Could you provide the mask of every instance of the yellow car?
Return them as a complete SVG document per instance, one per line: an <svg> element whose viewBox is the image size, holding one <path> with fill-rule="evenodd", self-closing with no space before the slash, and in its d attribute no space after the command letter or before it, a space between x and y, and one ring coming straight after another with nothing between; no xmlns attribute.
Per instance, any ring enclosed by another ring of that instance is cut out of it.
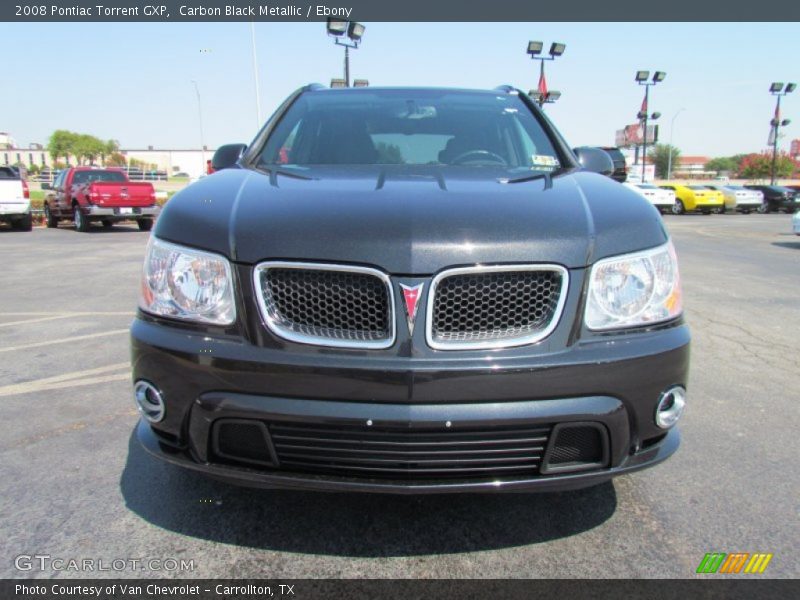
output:
<svg viewBox="0 0 800 600"><path fill-rule="evenodd" d="M722 212L724 208L724 196L722 192L710 189L706 186L698 185L681 185L669 183L660 185L659 187L674 191L676 198L672 211L675 214L682 214L686 212L699 211L705 214L713 212L718 213Z"/></svg>

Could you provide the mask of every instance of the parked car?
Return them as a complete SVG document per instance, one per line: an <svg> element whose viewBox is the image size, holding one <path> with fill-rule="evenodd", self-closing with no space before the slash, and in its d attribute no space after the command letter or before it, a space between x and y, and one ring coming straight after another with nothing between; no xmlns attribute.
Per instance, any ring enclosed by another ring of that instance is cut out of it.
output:
<svg viewBox="0 0 800 600"><path fill-rule="evenodd" d="M762 193L756 190L747 189L743 186L735 185L708 185L707 188L723 193L724 205L721 212L732 211L740 212L747 214L754 210L758 210L761 206L764 198Z"/></svg>
<svg viewBox="0 0 800 600"><path fill-rule="evenodd" d="M160 209L156 202L155 191L151 183L129 181L124 171L120 169L104 169L93 167L73 167L60 172L44 202L44 210L47 227L55 228L62 219L72 220L77 231L88 232L92 221L101 221L104 227L109 228L116 222L126 220L135 220L142 231L149 231Z"/></svg>
<svg viewBox="0 0 800 600"><path fill-rule="evenodd" d="M625 157L618 147L600 147L611 157L614 167L614 169L611 175L611 178L621 183L625 182L627 179L627 170Z"/></svg>
<svg viewBox="0 0 800 600"><path fill-rule="evenodd" d="M791 188L775 185L745 184L745 188L762 192L764 199L763 203L759 208L759 212L766 213L782 210L788 213L794 212L800 204L799 193Z"/></svg>
<svg viewBox="0 0 800 600"><path fill-rule="evenodd" d="M292 488L408 493L567 489L594 484L666 460L680 445L675 423L683 410L689 362L689 331L683 319L676 254L663 223L646 199L606 178L614 165L598 147L571 149L527 94L506 86L487 91L413 88L324 88L314 85L299 90L284 103L249 147L237 143L220 147L212 158L215 174L179 191L164 208L146 250L138 314L131 327L133 394L142 417L136 433L147 451L170 462L235 482ZM289 136L294 137L284 165L280 161Z"/></svg>
<svg viewBox="0 0 800 600"><path fill-rule="evenodd" d="M661 212L672 211L674 208L676 197L674 191L660 188L652 184L642 183L635 183L627 182L622 184L643 195L652 204Z"/></svg>
<svg viewBox="0 0 800 600"><path fill-rule="evenodd" d="M32 231L32 221L29 188L27 183L18 170L9 166L0 166L0 222L8 223L15 229L23 231Z"/></svg>
<svg viewBox="0 0 800 600"><path fill-rule="evenodd" d="M187 178L185 179L191 178L189 174L185 172L175 172L177 173L173 173L170 177L175 178Z"/></svg>
<svg viewBox="0 0 800 600"><path fill-rule="evenodd" d="M721 192L709 189L705 186L701 185L682 185L670 183L658 186L664 189L671 190L675 193L676 201L673 207L674 214L680 214L697 211L707 215L713 212L720 213L724 207L724 198Z"/></svg>

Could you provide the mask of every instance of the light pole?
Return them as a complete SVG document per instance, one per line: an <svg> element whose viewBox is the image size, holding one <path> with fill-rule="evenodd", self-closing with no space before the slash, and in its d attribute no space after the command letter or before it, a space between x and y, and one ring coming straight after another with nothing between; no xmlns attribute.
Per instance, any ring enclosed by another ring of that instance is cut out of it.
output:
<svg viewBox="0 0 800 600"><path fill-rule="evenodd" d="M649 76L649 71L640 70L636 72L635 79L638 84L645 86L645 97L643 101L642 106L637 116L643 123L642 156L642 170L641 181L645 184L646 151L647 145L647 131L649 103L649 88L664 80L666 73L661 71L656 71L653 76L652 80L648 82ZM660 113L654 112L650 118L654 120L660 118Z"/></svg>
<svg viewBox="0 0 800 600"><path fill-rule="evenodd" d="M776 181L776 173L777 147L780 127L789 125L791 121L788 119L780 120L780 109L781 97L793 92L796 88L796 83L787 83L785 88L783 82L773 82L770 87L770 93L776 97L776 106L774 116L771 122L772 129L770 134L772 145L771 185L775 185Z"/></svg>
<svg viewBox="0 0 800 600"><path fill-rule="evenodd" d="M201 150L201 158L202 164L201 173L206 172L206 166L205 151L203 127L202 113L201 98L197 82L193 80L190 82L193 84L196 94L198 106L199 126Z"/></svg>
<svg viewBox="0 0 800 600"><path fill-rule="evenodd" d="M253 61L253 69L255 88L257 115L257 131L261 126L260 93L259 81L258 62L256 48L255 26L253 21L251 21L251 38Z"/></svg>
<svg viewBox="0 0 800 600"><path fill-rule="evenodd" d="M530 55L531 59L540 61L540 75L537 90L531 90L530 95L542 108L545 103L551 103L556 101L561 96L560 92L548 92L545 76L545 61L552 61L563 54L565 50L565 44L555 42L550 45L549 56L542 55L544 44L540 41L529 41L526 54Z"/></svg>
<svg viewBox="0 0 800 600"><path fill-rule="evenodd" d="M676 119L680 113L686 110L685 108L680 108L671 119L668 160L667 180L671 179L672 158L673 150L673 143L674 123Z"/></svg>
<svg viewBox="0 0 800 600"><path fill-rule="evenodd" d="M336 45L344 46L345 50L344 63L344 75L345 87L350 87L349 48L357 49L363 36L366 27L361 23L345 21L328 18L327 23L327 31L328 35L334 37ZM344 41L346 35L350 42Z"/></svg>

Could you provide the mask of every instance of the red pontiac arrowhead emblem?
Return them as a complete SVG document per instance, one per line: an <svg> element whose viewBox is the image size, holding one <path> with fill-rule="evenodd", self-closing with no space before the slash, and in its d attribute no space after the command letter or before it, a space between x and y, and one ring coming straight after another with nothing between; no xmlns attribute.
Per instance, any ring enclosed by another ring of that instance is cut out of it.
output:
<svg viewBox="0 0 800 600"><path fill-rule="evenodd" d="M414 324L424 283L422 283L413 287L400 284L403 294L404 302L406 310L409 333L413 336Z"/></svg>

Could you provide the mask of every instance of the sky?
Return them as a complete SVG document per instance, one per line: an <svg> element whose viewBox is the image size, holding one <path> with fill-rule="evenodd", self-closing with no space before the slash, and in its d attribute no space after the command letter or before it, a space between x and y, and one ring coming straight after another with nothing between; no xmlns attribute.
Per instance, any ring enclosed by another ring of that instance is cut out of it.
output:
<svg viewBox="0 0 800 600"><path fill-rule="evenodd" d="M539 63L525 54L528 40L566 43L564 55L545 65L548 88L562 91L561 99L545 109L571 145L613 145L615 131L635 121L645 90L633 81L636 70L666 71L666 80L651 89L650 111L660 111L660 142L673 142L685 155L725 156L765 149L776 100L767 92L771 81L800 81L800 40L795 23L368 23L360 49L351 52L351 75L377 85L408 85L489 88L508 83L525 90L537 87ZM22 148L33 142L45 143L54 129L66 129L119 140L123 148L196 148L200 146L200 118L193 80L197 82L202 110L203 140L210 148L228 142L249 142L266 119L293 90L309 82L329 83L331 77L342 77L344 51L326 36L324 23L255 23L261 120L257 112L250 23L0 23L0 53L3 57L0 130L11 133ZM800 89L782 100L782 117L793 119L780 143L788 150L789 140L800 137Z"/></svg>

